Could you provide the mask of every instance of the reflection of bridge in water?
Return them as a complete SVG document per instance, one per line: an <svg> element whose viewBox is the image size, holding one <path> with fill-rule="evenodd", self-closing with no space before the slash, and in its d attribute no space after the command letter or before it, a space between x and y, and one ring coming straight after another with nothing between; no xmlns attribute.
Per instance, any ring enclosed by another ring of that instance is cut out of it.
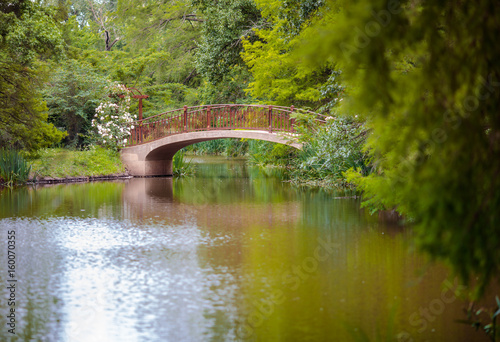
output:
<svg viewBox="0 0 500 342"><path fill-rule="evenodd" d="M170 225L179 225L183 226L188 222L197 222L197 229L210 229L214 227L224 230L237 230L251 222L255 225L271 228L281 224L287 227L293 226L299 222L302 215L302 211L299 200L294 196L296 192L283 189L279 180L266 179L265 183L254 184L249 178L234 178L225 182L231 184L228 191L221 191L214 194L213 188L220 185L219 179L213 178L191 178L187 181L176 180L170 177L134 178L127 180L122 193L123 206L126 218L133 221L154 218L158 220L165 220ZM266 194L250 195L248 190L253 187L263 189ZM178 186L174 189L175 181Z"/></svg>
<svg viewBox="0 0 500 342"><path fill-rule="evenodd" d="M172 159L176 152L185 146L204 141L227 138L250 139L262 140L284 144L300 149L302 145L298 142L298 137L295 120L291 114L297 112L319 115L315 113L291 107L256 105L245 105L232 104L228 105L211 105L181 108L136 121L131 124L131 134L128 146L123 149L121 153L122 159L130 173L135 176L149 176L172 175Z"/></svg>

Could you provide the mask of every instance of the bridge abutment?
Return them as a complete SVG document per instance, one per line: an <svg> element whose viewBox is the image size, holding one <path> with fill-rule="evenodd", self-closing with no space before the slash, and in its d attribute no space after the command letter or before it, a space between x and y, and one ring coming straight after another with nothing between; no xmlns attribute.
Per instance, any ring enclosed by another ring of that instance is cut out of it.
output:
<svg viewBox="0 0 500 342"><path fill-rule="evenodd" d="M121 156L122 161L126 167L130 175L135 176L143 177L152 176L173 176L172 158L168 159L158 160L146 160L142 155L134 153L122 153Z"/></svg>

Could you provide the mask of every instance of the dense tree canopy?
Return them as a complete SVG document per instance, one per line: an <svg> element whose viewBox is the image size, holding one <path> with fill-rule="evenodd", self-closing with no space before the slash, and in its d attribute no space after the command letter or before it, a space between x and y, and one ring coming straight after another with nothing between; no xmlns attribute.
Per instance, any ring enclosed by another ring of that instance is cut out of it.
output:
<svg viewBox="0 0 500 342"><path fill-rule="evenodd" d="M44 76L39 60L46 58L51 54L56 53L61 50L61 42L58 28L48 9L41 6L34 1L1 1L0 6L0 145L30 149L36 149L41 146L47 146L60 140L63 136L63 132L58 131L53 125L47 123L47 109L41 97L40 92Z"/></svg>
<svg viewBox="0 0 500 342"><path fill-rule="evenodd" d="M199 47L196 64L198 69L206 78L210 83L219 83L223 78L231 69L234 66L243 64L240 55L242 48L242 37L252 36L252 29L262 25L261 15L259 11L252 0L228 0L220 1L198 0L194 2L199 4L203 10L205 17L205 21L203 27L203 34L200 38Z"/></svg>
<svg viewBox="0 0 500 342"><path fill-rule="evenodd" d="M323 112L329 112L339 101L344 90L340 82L340 73L333 60L326 59L315 65L304 63L304 59L299 53L302 48L302 43L309 40L309 36L316 34L313 23L324 21L330 9L324 6L324 2L319 0L283 1L285 0L265 1L255 0L267 24L260 28L253 29L258 39L244 40L244 51L241 56L249 67L254 80L249 84L248 90L252 97L257 98L266 103L274 103L280 105L294 105L298 107L306 107Z"/></svg>
<svg viewBox="0 0 500 342"><path fill-rule="evenodd" d="M45 98L49 111L49 121L53 123L56 127L64 127L67 131L68 135L64 142L71 146L78 146L83 144L89 140L84 134L90 129L91 121L102 98L107 96L105 89L109 82L109 79L98 74L87 64L72 60L68 60L60 65L58 69L53 72L47 84L49 86L45 90Z"/></svg>
<svg viewBox="0 0 500 342"><path fill-rule="evenodd" d="M202 20L199 14L199 10L187 0L151 1L136 0L132 1L119 1L117 9L115 23L120 27L126 47L122 50L129 51L131 55L138 54L145 56L157 53L147 64L145 76L149 77L153 83L172 83L193 84L197 74L194 64L194 56L197 48L196 41L200 35Z"/></svg>

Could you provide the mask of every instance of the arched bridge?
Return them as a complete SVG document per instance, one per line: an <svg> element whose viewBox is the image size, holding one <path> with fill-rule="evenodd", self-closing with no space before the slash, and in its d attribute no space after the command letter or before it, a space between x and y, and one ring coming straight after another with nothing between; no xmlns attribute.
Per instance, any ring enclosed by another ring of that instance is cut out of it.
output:
<svg viewBox="0 0 500 342"><path fill-rule="evenodd" d="M208 105L192 107L186 106L150 117L136 121L131 124L131 134L128 142L128 146L122 149L121 154L122 160L132 176L149 176L172 175L172 158L177 151L186 146L203 141L226 138L242 138L263 140L290 145L299 149L303 146L296 140L298 136L295 129L295 121L291 114L296 111L309 112L292 107L284 107L278 106L225 104L227 105ZM323 121L321 116L317 116L318 120ZM319 114L308 112L315 115Z"/></svg>

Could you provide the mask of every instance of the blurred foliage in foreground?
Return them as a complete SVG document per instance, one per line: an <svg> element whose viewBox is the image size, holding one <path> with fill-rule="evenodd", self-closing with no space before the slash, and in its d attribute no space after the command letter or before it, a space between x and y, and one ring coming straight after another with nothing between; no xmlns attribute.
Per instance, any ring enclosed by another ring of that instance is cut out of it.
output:
<svg viewBox="0 0 500 342"><path fill-rule="evenodd" d="M353 168L348 179L358 185L365 192L365 206L377 209L395 209L413 222L419 246L436 258L448 261L465 281L478 276L477 295L483 291L486 284L500 273L500 114L500 51L495 32L500 31L500 8L492 0L427 2L407 1L364 0L349 3L331 20L317 23L317 38L305 45L304 52L310 61L320 63L327 58L339 61L348 85L356 84L356 91L352 91L352 107L365 115L370 133L365 147L376 171L367 176L360 174ZM334 6L338 3L331 1L329 5Z"/></svg>

